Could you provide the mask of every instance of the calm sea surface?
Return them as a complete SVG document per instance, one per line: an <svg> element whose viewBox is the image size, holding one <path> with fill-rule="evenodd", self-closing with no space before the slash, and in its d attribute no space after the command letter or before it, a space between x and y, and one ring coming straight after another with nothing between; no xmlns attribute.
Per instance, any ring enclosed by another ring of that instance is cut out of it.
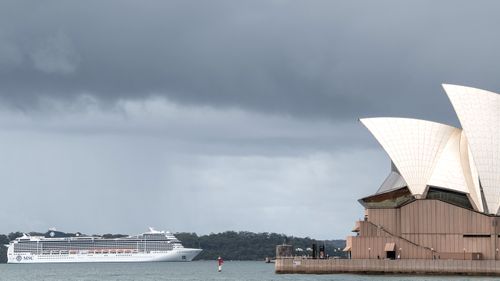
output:
<svg viewBox="0 0 500 281"><path fill-rule="evenodd" d="M223 272L218 273L216 269L216 262L196 261L188 263L106 263L91 264L89 263L73 264L0 264L0 280L17 281L50 281L54 280L77 281L104 280L120 281L135 280L139 281L146 280L180 280L199 281L222 280L247 281L272 280L340 280L353 281L357 280L370 281L384 281L413 280L417 281L432 280L500 280L493 278L458 277L398 276L374 276L341 274L335 275L275 275L274 270L274 265L261 262L248 262L228 261L224 263Z"/></svg>

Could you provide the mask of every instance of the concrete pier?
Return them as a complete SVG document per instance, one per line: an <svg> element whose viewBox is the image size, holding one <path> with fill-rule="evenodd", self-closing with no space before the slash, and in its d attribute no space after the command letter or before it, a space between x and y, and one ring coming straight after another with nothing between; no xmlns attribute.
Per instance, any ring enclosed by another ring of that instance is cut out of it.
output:
<svg viewBox="0 0 500 281"><path fill-rule="evenodd" d="M293 273L304 274L323 274L346 273L369 274L418 274L441 275L465 275L500 276L500 261L492 260L440 260L418 259L402 259L398 260L376 259L316 259L294 258L276 258L275 271L280 274L289 274Z"/></svg>

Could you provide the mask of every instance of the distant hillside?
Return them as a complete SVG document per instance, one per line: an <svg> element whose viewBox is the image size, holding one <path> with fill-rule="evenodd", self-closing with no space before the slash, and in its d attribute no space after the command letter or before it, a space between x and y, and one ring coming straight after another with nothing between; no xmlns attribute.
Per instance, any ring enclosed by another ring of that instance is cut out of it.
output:
<svg viewBox="0 0 500 281"><path fill-rule="evenodd" d="M326 253L331 256L338 256L344 254L337 249L343 249L345 245L345 240L315 240L308 237L302 238L287 236L283 234L269 233L257 233L242 231L240 232L230 231L225 232L199 236L195 233L176 233L175 236L180 240L185 247L202 248L203 252L195 259L200 260L215 260L218 256L222 256L226 260L262 260L266 257L275 257L275 246L286 242L297 248L305 249L311 247L313 243L326 246ZM12 240L23 235L19 232L14 232L7 235L0 235L0 245L8 244ZM4 263L7 261L6 252L7 248L0 246L0 263ZM123 237L123 234L106 234L102 236L109 238ZM39 235L43 233L32 232L31 235Z"/></svg>
<svg viewBox="0 0 500 281"><path fill-rule="evenodd" d="M283 234L269 233L262 233L226 231L222 233L213 234L198 236L194 233L175 233L176 237L181 240L184 246L189 247L201 248L204 250L195 258L198 260L213 260L220 256L227 260L262 260L266 257L274 257L276 245L283 244L285 241L297 248L307 249L315 242L318 246L325 244L326 252L329 256L341 256L345 254L337 249L342 250L345 246L345 240L315 240L308 237L302 238L287 236Z"/></svg>

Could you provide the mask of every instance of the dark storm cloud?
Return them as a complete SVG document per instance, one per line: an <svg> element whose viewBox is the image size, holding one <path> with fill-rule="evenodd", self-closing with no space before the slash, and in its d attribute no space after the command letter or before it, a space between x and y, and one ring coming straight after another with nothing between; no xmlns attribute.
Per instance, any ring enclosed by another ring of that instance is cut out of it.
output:
<svg viewBox="0 0 500 281"><path fill-rule="evenodd" d="M474 3L409 1L252 1L248 2L226 1L48 1L4 2L0 6L0 94L4 102L23 108L37 106L37 97L43 95L70 100L83 93L93 95L109 103L124 98L136 99L151 95L163 95L176 102L217 106L233 106L258 111L333 118L352 118L375 115L400 115L450 120L455 120L450 106L440 87L441 82L457 83L499 90L500 82L497 78L500 43L495 26L500 26L496 2Z"/></svg>

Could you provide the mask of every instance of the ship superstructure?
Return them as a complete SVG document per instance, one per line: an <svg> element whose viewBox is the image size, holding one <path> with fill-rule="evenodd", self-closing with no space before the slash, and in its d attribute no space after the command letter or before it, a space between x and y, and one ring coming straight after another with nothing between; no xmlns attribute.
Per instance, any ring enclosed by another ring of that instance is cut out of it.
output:
<svg viewBox="0 0 500 281"><path fill-rule="evenodd" d="M71 235L52 229L42 236L33 236L25 234L21 237L19 237L9 243L7 252L8 258L8 263L54 263L77 262L141 262L164 261L190 261L203 250L200 249L184 248L180 241L170 232L160 231L150 228L150 231L134 236L115 238L108 238L100 236L88 236L77 234Z"/></svg>

